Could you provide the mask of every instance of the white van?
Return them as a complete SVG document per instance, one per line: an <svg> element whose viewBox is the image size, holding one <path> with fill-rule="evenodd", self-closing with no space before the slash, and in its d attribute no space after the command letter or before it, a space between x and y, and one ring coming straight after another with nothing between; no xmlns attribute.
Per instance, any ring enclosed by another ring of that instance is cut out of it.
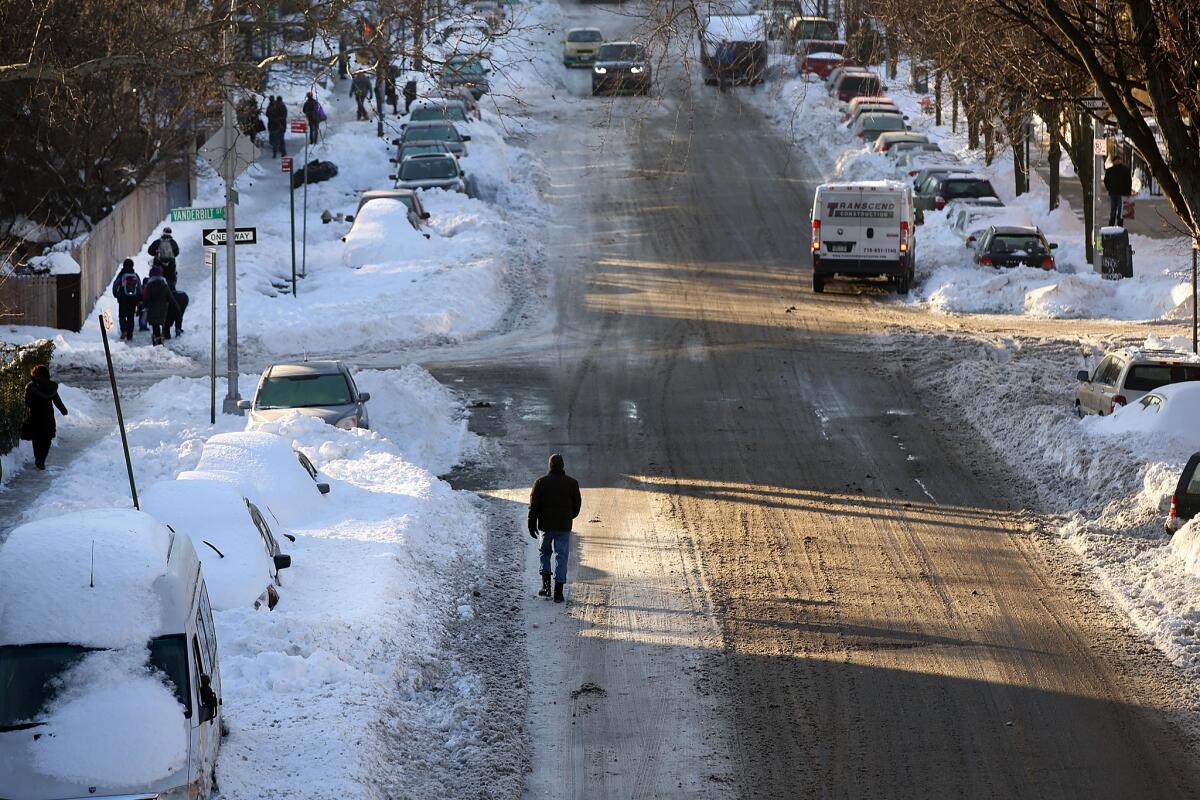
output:
<svg viewBox="0 0 1200 800"><path fill-rule="evenodd" d="M899 294L908 294L914 275L915 249L915 216L912 186L898 181L864 181L823 184L817 188L812 213L812 235L811 244L814 292L823 292L826 279L839 275L845 277L887 277L894 280Z"/></svg>
<svg viewBox="0 0 1200 800"><path fill-rule="evenodd" d="M101 509L44 519L15 528L0 549L0 797L33 800L140 798L171 800L210 797L221 733L220 683L214 627L200 563L188 537L174 532L146 514L134 510Z"/></svg>

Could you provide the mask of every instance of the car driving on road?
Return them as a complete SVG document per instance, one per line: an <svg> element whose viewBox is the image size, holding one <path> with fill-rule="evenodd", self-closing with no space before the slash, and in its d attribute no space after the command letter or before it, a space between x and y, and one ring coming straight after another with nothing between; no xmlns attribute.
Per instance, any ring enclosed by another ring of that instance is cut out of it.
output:
<svg viewBox="0 0 1200 800"><path fill-rule="evenodd" d="M988 227L978 239L974 255L975 265L999 268L1011 268L1023 266L1052 270L1056 267L1052 250L1057 249L1057 244L1048 242L1040 229L1033 226L999 226L993 225Z"/></svg>
<svg viewBox="0 0 1200 800"><path fill-rule="evenodd" d="M1107 415L1119 407L1138 400L1147 393L1166 385L1189 381L1200 381L1200 358L1193 354L1175 350L1126 348L1108 352L1091 374L1084 370L1077 372L1079 383L1075 400L1075 410L1081 416L1090 414Z"/></svg>
<svg viewBox="0 0 1200 800"><path fill-rule="evenodd" d="M318 418L327 423L343 429L370 428L366 404L370 399L369 393L359 391L348 367L342 361L326 361L310 361L272 365L262 374L253 399L238 401L239 408L250 410L249 421L252 425L275 420L293 411Z"/></svg>
<svg viewBox="0 0 1200 800"><path fill-rule="evenodd" d="M400 164L396 177L396 187L417 190L436 188L463 193L467 193L465 174L461 169L456 158L449 154L427 154L410 156Z"/></svg>
<svg viewBox="0 0 1200 800"><path fill-rule="evenodd" d="M591 66L595 62L597 53L605 38L599 28L573 28L568 30L563 42L563 53L562 58L564 66L571 67Z"/></svg>
<svg viewBox="0 0 1200 800"><path fill-rule="evenodd" d="M635 42L612 42L602 45L597 54L592 73L592 95L623 93L649 94L652 86L651 67L646 49L642 45Z"/></svg>

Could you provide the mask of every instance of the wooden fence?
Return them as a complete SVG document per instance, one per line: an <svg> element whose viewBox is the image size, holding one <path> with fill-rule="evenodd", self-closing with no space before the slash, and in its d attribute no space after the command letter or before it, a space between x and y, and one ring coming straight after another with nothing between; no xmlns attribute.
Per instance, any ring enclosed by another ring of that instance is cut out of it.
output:
<svg viewBox="0 0 1200 800"><path fill-rule="evenodd" d="M57 309L57 282L55 276L45 275L13 275L0 276L0 323L54 327L58 326Z"/></svg>

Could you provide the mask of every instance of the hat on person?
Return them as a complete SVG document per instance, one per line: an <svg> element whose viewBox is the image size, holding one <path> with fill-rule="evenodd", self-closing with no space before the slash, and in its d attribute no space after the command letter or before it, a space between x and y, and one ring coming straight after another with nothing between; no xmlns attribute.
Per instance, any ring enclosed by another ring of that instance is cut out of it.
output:
<svg viewBox="0 0 1200 800"><path fill-rule="evenodd" d="M123 268L134 268L135 264L132 258L126 258L123 262Z"/></svg>
<svg viewBox="0 0 1200 800"><path fill-rule="evenodd" d="M166 235L171 235L173 230L169 227L165 227L167 228L164 228L163 233Z"/></svg>
<svg viewBox="0 0 1200 800"><path fill-rule="evenodd" d="M557 453L550 456L548 464L550 471L565 471L565 466L563 456Z"/></svg>

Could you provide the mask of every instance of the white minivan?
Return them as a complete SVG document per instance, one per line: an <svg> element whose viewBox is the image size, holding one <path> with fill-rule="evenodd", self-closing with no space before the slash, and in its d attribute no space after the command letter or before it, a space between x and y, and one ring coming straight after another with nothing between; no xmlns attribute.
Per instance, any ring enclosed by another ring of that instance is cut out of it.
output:
<svg viewBox="0 0 1200 800"><path fill-rule="evenodd" d="M180 800L210 797L221 732L221 688L213 621L200 563L190 540L144 513L124 509L100 509L43 519L15 528L0 549L0 797L39 800L134 798Z"/></svg>
<svg viewBox="0 0 1200 800"><path fill-rule="evenodd" d="M912 186L896 181L864 181L823 184L817 188L812 213L812 235L811 244L814 292L823 292L826 280L835 276L852 277L886 277L894 281L899 294L907 294L913 281L915 254L915 215Z"/></svg>

